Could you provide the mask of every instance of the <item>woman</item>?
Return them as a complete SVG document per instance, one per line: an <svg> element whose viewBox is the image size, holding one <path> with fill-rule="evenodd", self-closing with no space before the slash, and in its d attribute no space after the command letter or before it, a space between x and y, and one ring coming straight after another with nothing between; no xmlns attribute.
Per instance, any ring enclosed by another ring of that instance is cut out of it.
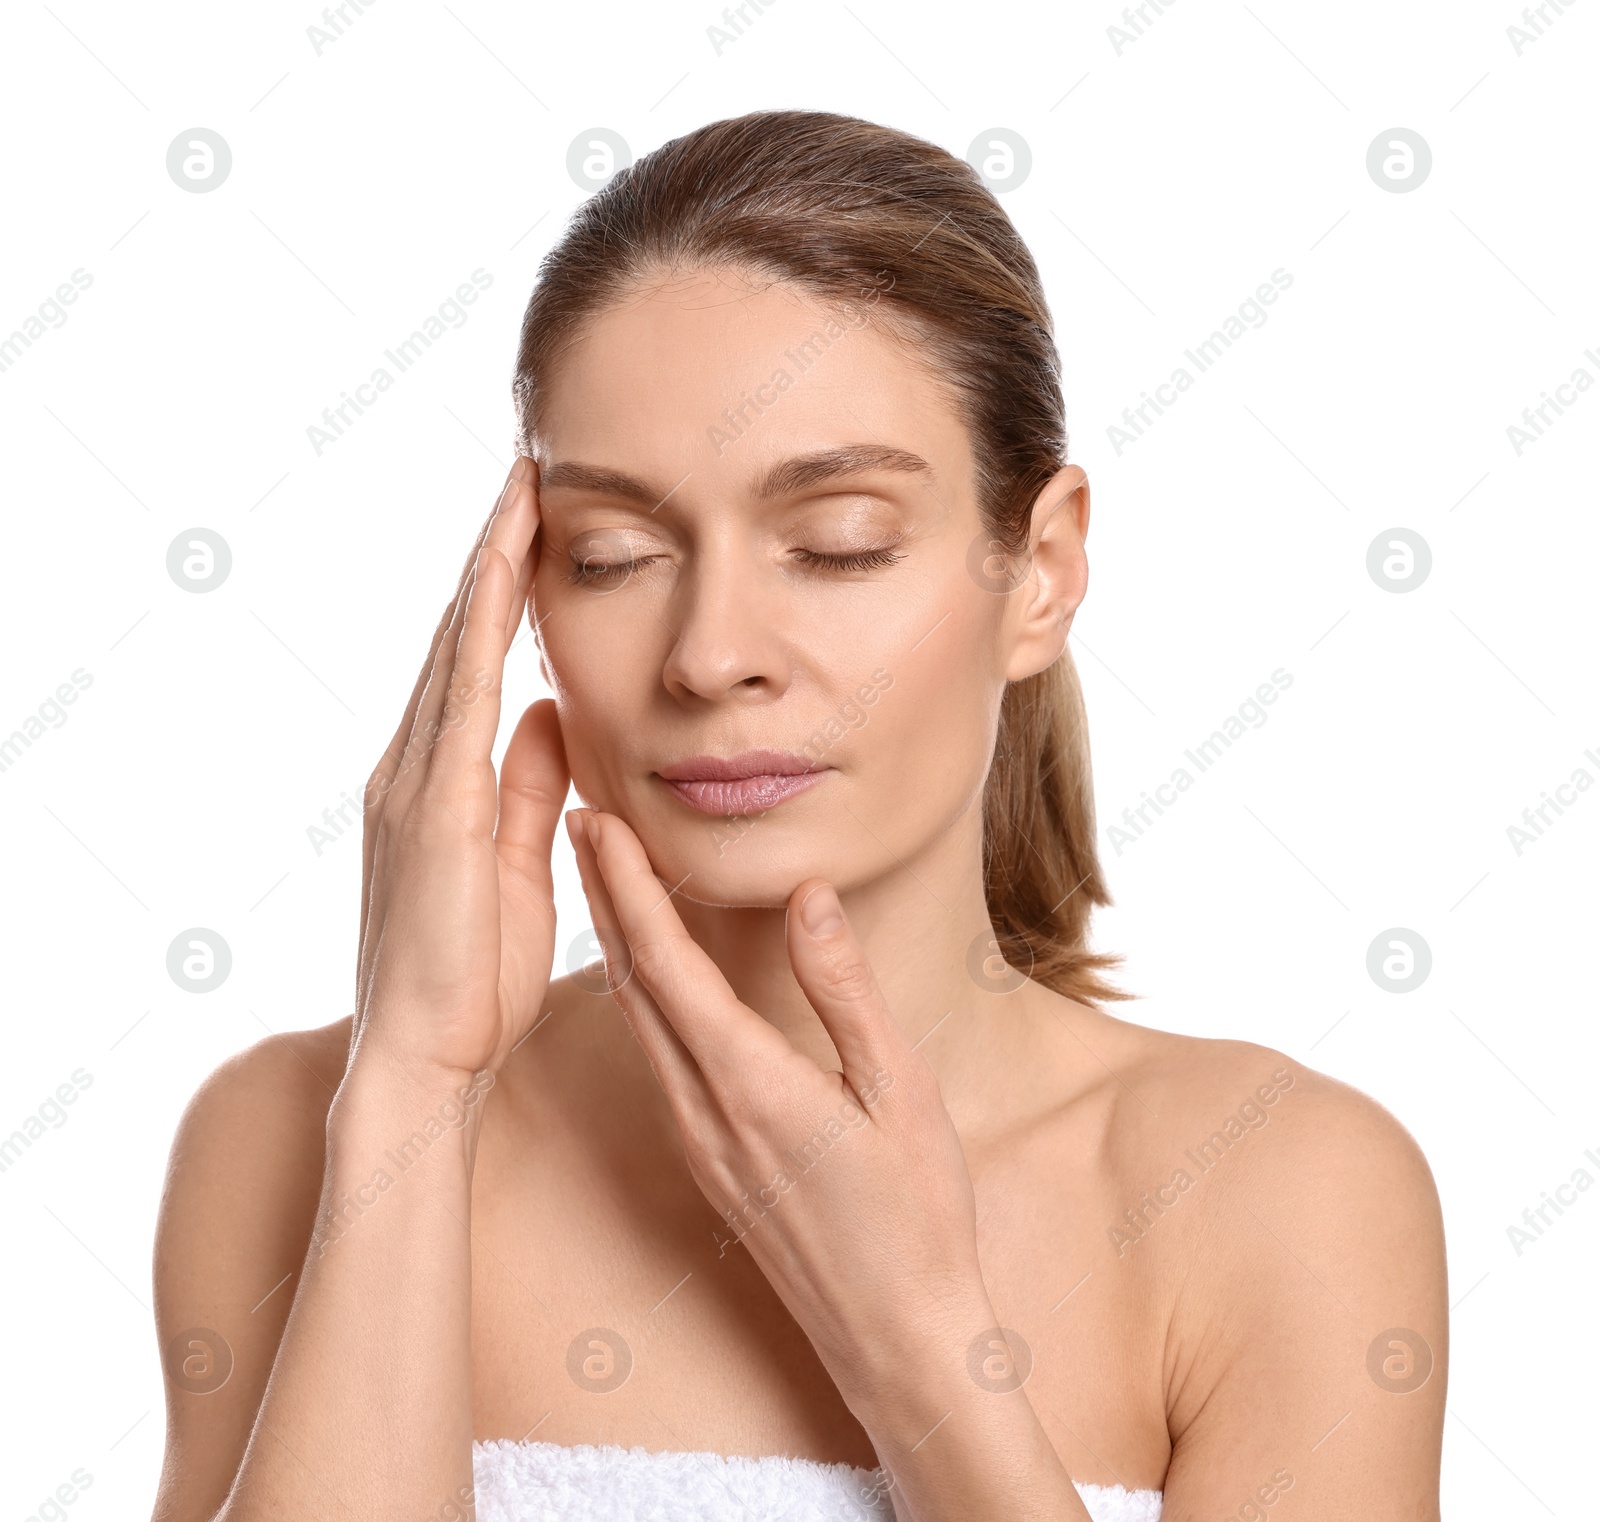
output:
<svg viewBox="0 0 1600 1522"><path fill-rule="evenodd" d="M1089 486L1066 452L1057 356L1034 262L975 173L931 144L849 117L776 111L713 124L651 153L584 206L540 272L517 358L520 451L367 797L357 1011L349 1021L264 1042L224 1064L193 1100L175 1141L156 1254L157 1315L169 1379L169 1440L157 1519L461 1517L507 1520L555 1517L1435 1518L1447 1348L1440 1208L1426 1163L1405 1130L1374 1102L1270 1049L1145 1030L1104 1013L1110 957L1087 950L1090 911L1109 900L1095 855L1087 740L1066 638L1085 589ZM566 818L607 970L556 978L551 849L570 778L587 805ZM497 777L491 760L504 655L526 608L554 697L522 714Z"/></svg>

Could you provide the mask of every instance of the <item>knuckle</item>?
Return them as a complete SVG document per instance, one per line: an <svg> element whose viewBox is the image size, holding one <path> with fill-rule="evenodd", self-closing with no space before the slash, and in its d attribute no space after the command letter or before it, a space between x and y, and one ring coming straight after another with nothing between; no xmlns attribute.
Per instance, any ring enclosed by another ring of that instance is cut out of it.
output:
<svg viewBox="0 0 1600 1522"><path fill-rule="evenodd" d="M668 977L675 960L669 943L660 939L645 939L633 948L633 966L646 983L658 984Z"/></svg>
<svg viewBox="0 0 1600 1522"><path fill-rule="evenodd" d="M397 811L380 822L380 834L391 842L389 849L396 861L405 861L428 853L435 843L427 819L427 811L414 805Z"/></svg>
<svg viewBox="0 0 1600 1522"><path fill-rule="evenodd" d="M526 806L540 813L554 812L565 802L566 790L564 778L560 783L552 776L543 772L522 771L502 779L502 789Z"/></svg>
<svg viewBox="0 0 1600 1522"><path fill-rule="evenodd" d="M440 736L459 730L466 725L475 707L486 698L498 690L498 684L490 673L481 671L470 677L463 672L454 672L447 693L439 729Z"/></svg>
<svg viewBox="0 0 1600 1522"><path fill-rule="evenodd" d="M437 732L437 722L426 715L419 715L402 747L394 768L394 780L398 781L412 774L429 752Z"/></svg>
<svg viewBox="0 0 1600 1522"><path fill-rule="evenodd" d="M492 765L487 783L476 767L429 771L417 795L417 806L407 811L407 823L419 839L430 845L437 845L461 838L463 833L480 834L493 827L495 802Z"/></svg>
<svg viewBox="0 0 1600 1522"><path fill-rule="evenodd" d="M607 994L630 1023L635 1025L641 1020L647 1018L649 1013L632 984L634 968L631 960L625 952L620 954L602 941L603 956L602 964Z"/></svg>
<svg viewBox="0 0 1600 1522"><path fill-rule="evenodd" d="M683 1113L678 1118L686 1159L694 1176L719 1192L726 1190L732 1181L731 1171L726 1167L715 1131L705 1118L695 1113Z"/></svg>
<svg viewBox="0 0 1600 1522"><path fill-rule="evenodd" d="M871 996L876 986L871 968L859 952L853 950L830 957L823 967L823 980L826 991L834 997L844 1002L858 1002Z"/></svg>
<svg viewBox="0 0 1600 1522"><path fill-rule="evenodd" d="M705 1167L711 1164L716 1154L713 1131L704 1118L693 1112L679 1114L679 1125L687 1156L699 1166Z"/></svg>
<svg viewBox="0 0 1600 1522"><path fill-rule="evenodd" d="M394 783L404 749L403 744L392 742L369 773L363 795L365 806L369 809L376 805L381 805Z"/></svg>
<svg viewBox="0 0 1600 1522"><path fill-rule="evenodd" d="M363 818L370 824L380 821L388 810L396 779L395 769L385 763L374 770L367 780L363 795Z"/></svg>
<svg viewBox="0 0 1600 1522"><path fill-rule="evenodd" d="M722 1092L715 1097L726 1129L733 1137L750 1137L756 1135L762 1130L764 1118L763 1107L751 1093L741 1087Z"/></svg>

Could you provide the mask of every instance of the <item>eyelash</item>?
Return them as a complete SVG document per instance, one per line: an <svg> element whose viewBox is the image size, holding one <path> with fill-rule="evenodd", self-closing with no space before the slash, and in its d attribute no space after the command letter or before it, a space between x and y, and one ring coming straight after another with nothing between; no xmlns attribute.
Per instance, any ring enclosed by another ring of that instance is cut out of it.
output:
<svg viewBox="0 0 1600 1522"><path fill-rule="evenodd" d="M840 570L857 571L882 568L903 559L903 554L890 547L882 547L877 549L839 554L831 554L802 549L795 552L800 563Z"/></svg>
<svg viewBox="0 0 1600 1522"><path fill-rule="evenodd" d="M618 578L631 573L636 568L646 563L646 560L631 560L600 566L593 566L585 564L577 564L567 578L571 582L578 584L598 583Z"/></svg>
<svg viewBox="0 0 1600 1522"><path fill-rule="evenodd" d="M794 552L800 563L812 568L845 571L860 571L883 568L902 559L904 554L891 548L885 548L841 554L832 554L803 549ZM603 582L627 577L657 557L645 557L603 566L576 565L568 580L578 584Z"/></svg>

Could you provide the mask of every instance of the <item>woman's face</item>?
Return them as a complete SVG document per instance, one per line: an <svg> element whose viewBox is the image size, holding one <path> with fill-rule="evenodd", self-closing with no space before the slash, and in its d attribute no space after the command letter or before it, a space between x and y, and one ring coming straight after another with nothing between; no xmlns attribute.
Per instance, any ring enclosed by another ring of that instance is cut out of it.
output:
<svg viewBox="0 0 1600 1522"><path fill-rule="evenodd" d="M698 903L779 907L803 878L820 874L844 891L910 865L964 817L973 833L1006 678L1020 675L1017 606L986 577L969 434L925 368L886 331L872 290L841 309L783 283L756 288L731 272L700 272L665 279L590 321L548 388L537 442L543 544L531 601L576 788L586 802L628 820L665 881Z"/></svg>

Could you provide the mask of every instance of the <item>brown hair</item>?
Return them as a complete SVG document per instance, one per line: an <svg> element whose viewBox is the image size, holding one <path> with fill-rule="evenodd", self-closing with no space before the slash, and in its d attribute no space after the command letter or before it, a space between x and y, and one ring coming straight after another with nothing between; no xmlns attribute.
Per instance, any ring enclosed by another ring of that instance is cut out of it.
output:
<svg viewBox="0 0 1600 1522"><path fill-rule="evenodd" d="M544 257L523 322L513 387L522 453L532 454L542 387L589 317L623 299L640 280L683 267L728 266L797 285L829 301L848 304L869 289L891 335L913 338L951 395L973 439L979 507L985 529L1008 555L1026 554L1031 504L1067 459L1064 407L1051 320L1033 258L975 169L931 142L864 120L820 111L761 111L713 123L666 143L621 172L579 208L560 240ZM1132 997L1101 976L1122 958L1086 949L1092 909L1111 902L1098 862L1086 716L1070 650L1050 667L1006 688L984 802L984 865L989 916L1005 960L1071 999L1085 1003Z"/></svg>

